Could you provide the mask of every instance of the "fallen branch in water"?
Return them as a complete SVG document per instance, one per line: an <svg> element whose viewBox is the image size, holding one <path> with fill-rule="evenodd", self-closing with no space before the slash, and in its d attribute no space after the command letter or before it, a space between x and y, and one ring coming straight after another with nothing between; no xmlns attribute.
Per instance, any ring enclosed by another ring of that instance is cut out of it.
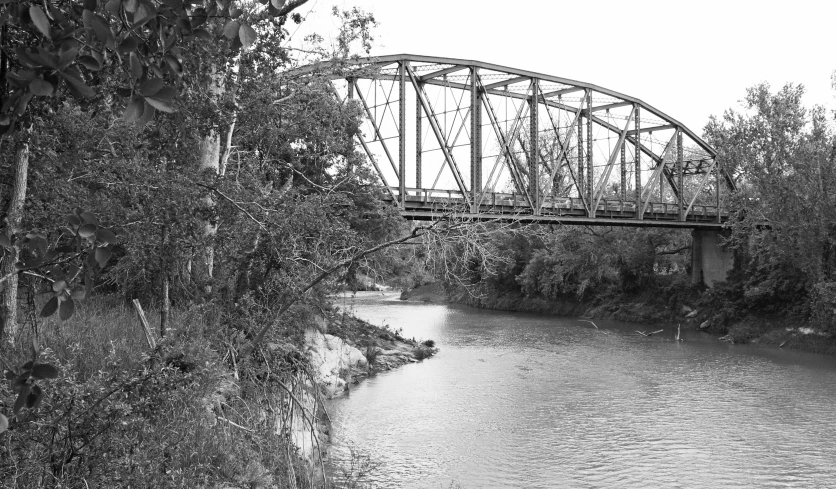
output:
<svg viewBox="0 0 836 489"><path fill-rule="evenodd" d="M661 329L660 330L649 333L646 333L638 330L635 332L645 337L649 337L653 335L664 331L665 330Z"/></svg>
<svg viewBox="0 0 836 489"><path fill-rule="evenodd" d="M597 329L599 329L595 323L593 321L585 319L580 319L579 321L585 322L589 322L590 323Z"/></svg>

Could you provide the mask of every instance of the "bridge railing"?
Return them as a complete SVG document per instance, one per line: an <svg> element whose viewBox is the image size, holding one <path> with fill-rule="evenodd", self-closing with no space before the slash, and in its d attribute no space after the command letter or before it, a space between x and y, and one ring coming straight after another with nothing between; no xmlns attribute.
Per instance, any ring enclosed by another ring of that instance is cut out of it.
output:
<svg viewBox="0 0 836 489"><path fill-rule="evenodd" d="M464 205L468 200L463 192L455 190L414 188L405 188L404 200L406 209L417 206L425 208L430 207L441 210L456 206ZM531 214L532 210L525 194L498 192L481 192L478 212L489 214ZM540 213L545 216L584 215L588 212L583 199L576 197L544 196ZM623 218L636 218L636 202L617 199L602 198L595 211L600 217ZM678 203L650 202L642 215L649 218L677 219L680 210ZM694 204L688 214L687 220L699 220L716 219L718 212L717 205ZM400 192L398 187L390 187L391 194L400 201ZM728 212L722 211L721 217L728 217Z"/></svg>

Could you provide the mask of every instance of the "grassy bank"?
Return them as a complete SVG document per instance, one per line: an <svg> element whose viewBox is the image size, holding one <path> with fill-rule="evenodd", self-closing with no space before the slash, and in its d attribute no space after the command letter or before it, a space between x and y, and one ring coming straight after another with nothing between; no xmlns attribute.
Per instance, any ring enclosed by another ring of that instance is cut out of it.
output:
<svg viewBox="0 0 836 489"><path fill-rule="evenodd" d="M251 487L256 488L357 487L357 481L346 480L338 486L319 480L320 473L302 460L290 437L292 418L300 416L298 402L309 390L311 375L300 339L305 335L284 333L272 339L248 358L236 358L235 352L246 338L220 309L210 305L172 312L171 326L164 338L159 337L159 314L153 309L145 310L157 345L151 349L135 312L115 298L85 301L79 305L75 315L65 322L53 317L43 321L33 314L12 346L4 343L0 350L5 369L20 373L24 363L31 359L33 340L39 345L38 363L49 363L60 370L56 379L36 381L44 393L37 406L21 409L16 417L12 414L17 393L10 382L0 384L0 410L11 421L8 430L0 435L0 488L165 487ZM334 311L325 311L331 333L380 350L403 339L392 333ZM309 328L310 313L289 314L288 330ZM316 425L311 413L302 413L303 426ZM425 345L413 344L410 349L425 351Z"/></svg>

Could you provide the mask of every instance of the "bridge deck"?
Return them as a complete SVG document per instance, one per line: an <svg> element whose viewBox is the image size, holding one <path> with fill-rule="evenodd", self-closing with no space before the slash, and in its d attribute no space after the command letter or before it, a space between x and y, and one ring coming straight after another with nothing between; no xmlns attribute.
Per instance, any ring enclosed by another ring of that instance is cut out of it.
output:
<svg viewBox="0 0 836 489"><path fill-rule="evenodd" d="M680 210L677 203L650 203L639 220L635 202L616 199L602 199L595 212L595 217L590 217L583 200L575 197L545 197L539 215L535 215L532 208L524 195L509 193L483 192L476 213L466 204L467 200L461 192L446 190L420 189L407 189L404 196L404 204L400 212L405 218L417 220L433 220L452 213L461 218L485 221L492 220L532 223L558 223L572 225L594 225L648 227L719 229L728 218L728 212L722 211L718 214L716 206L702 204L693 206L682 221L679 216ZM389 201L401 200L397 189L393 187Z"/></svg>

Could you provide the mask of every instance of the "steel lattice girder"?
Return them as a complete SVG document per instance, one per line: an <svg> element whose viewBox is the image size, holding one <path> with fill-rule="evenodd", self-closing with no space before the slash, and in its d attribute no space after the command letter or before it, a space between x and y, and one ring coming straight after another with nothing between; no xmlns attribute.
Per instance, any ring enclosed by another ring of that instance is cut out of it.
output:
<svg viewBox="0 0 836 489"><path fill-rule="evenodd" d="M368 119L360 143L404 215L415 217L454 209L474 215L520 214L551 221L562 216L586 222L599 217L602 222L613 219L671 221L671 225L718 225L728 216L722 205L734 185L712 147L678 121L638 99L588 83L476 61L412 55L395 55L315 64L284 72L285 77L322 76L334 81L336 94L340 83L347 83L347 97L356 99ZM397 138L397 160L386 142ZM381 157L389 160L391 170L378 164ZM468 158L471 165L461 165Z"/></svg>

